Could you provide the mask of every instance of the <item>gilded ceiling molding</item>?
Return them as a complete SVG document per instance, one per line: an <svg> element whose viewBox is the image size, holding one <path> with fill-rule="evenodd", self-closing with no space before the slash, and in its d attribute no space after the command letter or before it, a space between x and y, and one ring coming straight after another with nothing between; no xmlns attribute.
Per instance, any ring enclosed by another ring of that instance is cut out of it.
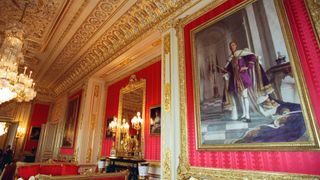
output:
<svg viewBox="0 0 320 180"><path fill-rule="evenodd" d="M64 11L68 5L69 1L65 0L64 1L58 0L53 0L48 3L44 3L33 1L29 1L28 7L27 7L25 15L23 19L23 24L25 24L26 31L28 34L28 40L27 47L29 51L37 52L41 50L41 48L49 36L58 21L57 20L62 11ZM5 0L1 2L0 13L0 22L13 22L18 21L21 17L23 10L25 1L15 1ZM20 11L22 13L16 13Z"/></svg>
<svg viewBox="0 0 320 180"><path fill-rule="evenodd" d="M151 32L158 30L158 25L163 21L168 21L168 19L172 18L194 5L197 1L183 0L178 0L174 2L170 1L170 3L162 3L159 1L154 0L152 1L140 1L136 4L124 15L91 46L79 59L73 66L54 83L54 91L58 94L62 93L66 89L70 87L70 86L84 77L94 70L106 65L112 62L113 58L118 56L131 46L133 46L133 42Z"/></svg>
<svg viewBox="0 0 320 180"><path fill-rule="evenodd" d="M75 14L66 28L63 32L59 39L52 49L48 57L48 59L52 59L51 58L53 54L57 49L60 45L62 41L66 36L66 35L70 30L83 11L87 5L89 1L90 0L84 0L81 5L79 9L77 10L76 14Z"/></svg>
<svg viewBox="0 0 320 180"><path fill-rule="evenodd" d="M37 95L38 94L39 94L43 96L54 97L58 96L57 95L54 91L51 90L53 89L45 88L40 86L36 86Z"/></svg>
<svg viewBox="0 0 320 180"><path fill-rule="evenodd" d="M123 4L127 1L123 0L107 1L101 0L91 12L90 14L81 25L69 41L64 47L60 54L56 57L54 62L51 65L51 66L47 71L43 81L50 79L55 79L57 73L62 73L69 64L72 63L72 59L88 42L103 26L106 23L112 18L114 14L119 7L123 6ZM77 17L81 14L77 14L76 13Z"/></svg>
<svg viewBox="0 0 320 180"><path fill-rule="evenodd" d="M312 20L314 29L315 29L315 33L317 38L319 47L320 47L320 1L318 0L306 0L305 2L308 8L310 16Z"/></svg>

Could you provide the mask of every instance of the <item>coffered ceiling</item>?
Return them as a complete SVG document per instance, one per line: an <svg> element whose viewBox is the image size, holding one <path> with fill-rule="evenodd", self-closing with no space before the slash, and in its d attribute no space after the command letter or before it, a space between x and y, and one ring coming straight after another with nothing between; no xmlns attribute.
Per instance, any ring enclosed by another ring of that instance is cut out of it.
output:
<svg viewBox="0 0 320 180"><path fill-rule="evenodd" d="M154 56L160 55L160 29L169 18L177 15L196 2L189 0L75 0L0 0L0 41L3 42L3 34L7 24L11 22L15 22L22 18L22 22L25 26L27 31L27 40L25 44L25 65L34 71L37 91L43 94L55 96L65 92L72 86L95 72L99 72L98 77L107 80L115 72L119 69L139 63L144 56L150 59ZM24 6L27 5L24 15L23 14Z"/></svg>

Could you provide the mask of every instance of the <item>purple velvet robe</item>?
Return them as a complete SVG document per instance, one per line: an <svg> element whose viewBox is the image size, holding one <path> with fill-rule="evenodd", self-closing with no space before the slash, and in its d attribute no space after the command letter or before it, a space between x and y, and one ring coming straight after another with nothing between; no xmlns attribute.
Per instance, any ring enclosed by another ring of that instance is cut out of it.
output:
<svg viewBox="0 0 320 180"><path fill-rule="evenodd" d="M257 61L256 56L253 54L249 54L251 55L241 56L237 59L233 59L228 65L226 68L229 74L229 87L228 91L231 92L235 91L238 92L253 85L252 79L249 73L249 72L254 66ZM248 70L247 70L240 72L241 67L248 67Z"/></svg>

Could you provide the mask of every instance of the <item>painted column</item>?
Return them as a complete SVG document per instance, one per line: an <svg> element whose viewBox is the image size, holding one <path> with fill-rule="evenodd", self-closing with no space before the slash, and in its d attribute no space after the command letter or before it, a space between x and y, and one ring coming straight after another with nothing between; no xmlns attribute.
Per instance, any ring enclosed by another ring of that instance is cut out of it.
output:
<svg viewBox="0 0 320 180"><path fill-rule="evenodd" d="M77 139L77 146L76 150L79 152L76 155L79 163L96 163L99 155L99 147L101 142L102 134L101 127L103 127L103 122L104 120L103 115L103 111L104 105L103 107L104 91L104 82L97 79L92 78L88 80L87 85L85 91L86 96L82 100L81 104L83 104L83 111L81 119L79 123Z"/></svg>
<svg viewBox="0 0 320 180"><path fill-rule="evenodd" d="M180 150L180 127L179 88L179 75L177 43L176 31L174 28L170 28L169 30L162 34L162 100L162 105L163 109L161 117L163 117L161 126L161 179L177 179L177 169L179 162L178 158Z"/></svg>
<svg viewBox="0 0 320 180"><path fill-rule="evenodd" d="M277 14L275 6L274 1L266 0L262 0L267 20L270 31L272 31L271 36L272 40L271 42L273 43L274 49L275 52L273 52L275 60L277 58L277 54L278 52L282 55L286 56L286 62L289 62L288 58L288 54L285 43L284 37L282 33L280 23L278 19L278 14Z"/></svg>

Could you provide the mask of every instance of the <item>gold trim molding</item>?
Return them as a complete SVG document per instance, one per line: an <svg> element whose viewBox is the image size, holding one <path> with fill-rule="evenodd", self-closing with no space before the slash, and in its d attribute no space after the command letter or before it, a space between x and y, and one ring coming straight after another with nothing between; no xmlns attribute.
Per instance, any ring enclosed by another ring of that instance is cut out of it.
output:
<svg viewBox="0 0 320 180"><path fill-rule="evenodd" d="M312 19L314 31L317 38L318 45L320 48L320 1L318 0L305 0L305 2L308 8L310 18Z"/></svg>
<svg viewBox="0 0 320 180"><path fill-rule="evenodd" d="M164 88L164 111L166 112L170 112L171 106L171 84L169 83L165 83Z"/></svg>
<svg viewBox="0 0 320 180"><path fill-rule="evenodd" d="M163 39L164 49L164 58L163 56L164 65L163 70L164 68L164 111L166 112L170 112L171 106L171 82L170 84L171 78L171 40L170 33L169 33L165 35Z"/></svg>
<svg viewBox="0 0 320 180"><path fill-rule="evenodd" d="M171 151L167 148L165 151L165 155L163 165L163 169L164 175L163 179L169 180L172 179L171 170L172 169L171 164Z"/></svg>
<svg viewBox="0 0 320 180"><path fill-rule="evenodd" d="M254 171L248 170L223 169L215 168L197 168L191 167L190 169L193 173L186 176L185 175L183 179L187 179L191 177L195 178L196 179L217 179L221 180L242 179L269 179L286 180L290 179L291 180L319 180L320 176L317 176L301 174L300 174L273 172Z"/></svg>

